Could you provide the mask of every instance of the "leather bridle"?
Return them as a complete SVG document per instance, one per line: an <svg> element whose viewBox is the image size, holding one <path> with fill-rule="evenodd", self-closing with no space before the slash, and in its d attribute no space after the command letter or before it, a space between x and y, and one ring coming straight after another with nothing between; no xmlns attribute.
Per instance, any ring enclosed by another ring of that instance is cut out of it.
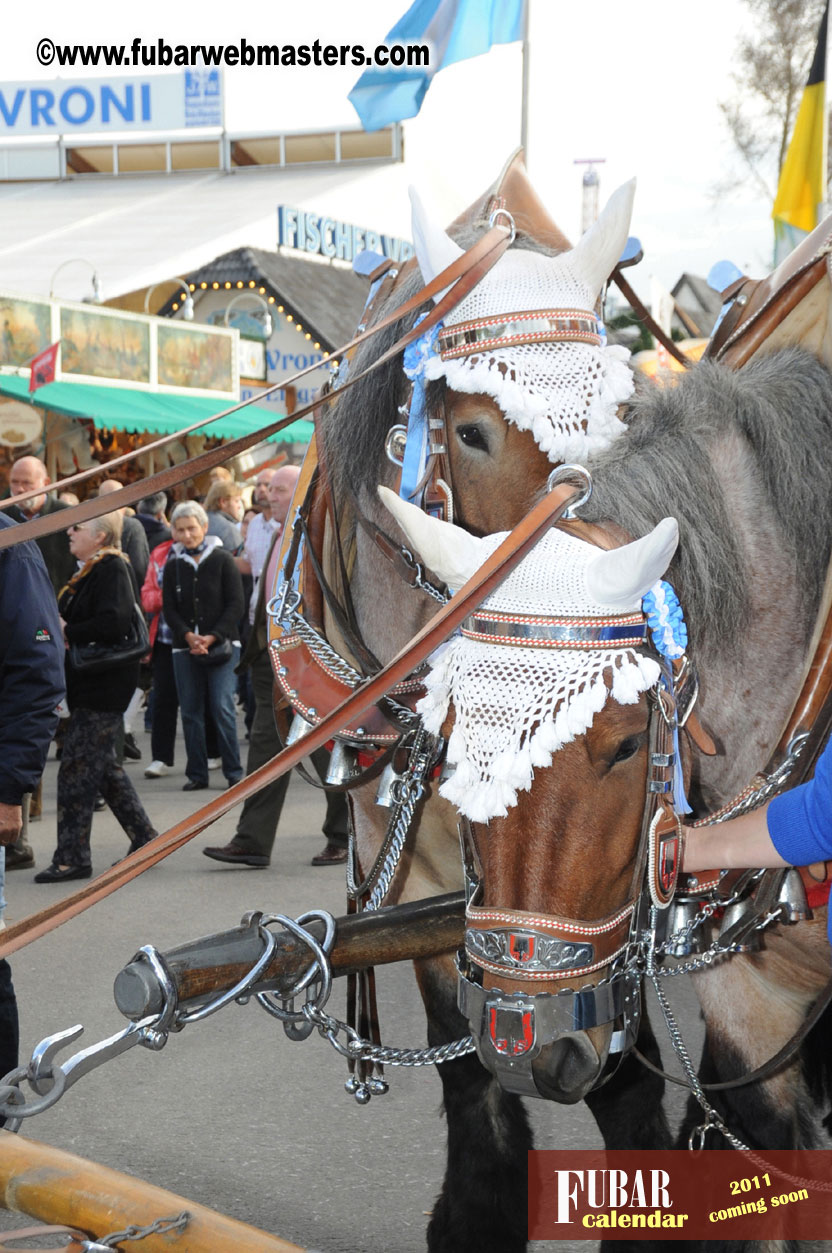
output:
<svg viewBox="0 0 832 1253"><path fill-rule="evenodd" d="M666 910L673 898L681 855L681 824L672 802L678 730L690 714L696 694L696 680L689 664L663 662L658 687L649 692L648 763L644 807L628 897L609 916L588 920L537 914L510 908L482 907L482 874L471 824L464 818L459 826L466 887L465 947L457 962L459 1008L468 1020L480 1060L498 1079L503 1088L525 1095L540 1096L532 1064L542 1049L570 1035L597 1027L612 1025L609 1049L593 1088L606 1081L635 1042L638 1031L644 943L658 912ZM481 838L489 838L486 824ZM544 632L547 619L539 618Z"/></svg>

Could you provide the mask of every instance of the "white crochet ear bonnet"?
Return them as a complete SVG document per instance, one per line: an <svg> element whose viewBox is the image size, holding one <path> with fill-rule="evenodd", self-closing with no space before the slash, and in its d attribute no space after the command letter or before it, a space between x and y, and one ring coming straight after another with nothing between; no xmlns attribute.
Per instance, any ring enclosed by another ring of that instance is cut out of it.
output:
<svg viewBox="0 0 832 1253"><path fill-rule="evenodd" d="M627 238L635 186L634 180L616 191L601 216L575 248L556 257L511 247L476 287L448 315L443 326L430 337L422 355L425 379L445 378L450 388L463 393L486 393L499 404L509 422L531 433L552 462L583 461L589 454L605 449L627 429L617 416L618 407L632 395L633 381L626 348L607 345L604 328L594 311L601 290L619 258ZM413 242L426 283L459 256L463 250L429 220L413 190Z"/></svg>
<svg viewBox="0 0 832 1253"><path fill-rule="evenodd" d="M553 752L587 730L610 696L622 704L633 703L659 680L659 663L637 650L644 641L647 626L640 601L666 570L679 537L675 519L665 519L648 536L608 553L557 529L551 529L464 624L463 629L431 655L426 695L417 707L428 730L437 735L453 702L456 720L447 745L447 761L454 771L438 790L472 821L483 822L502 815L532 783L534 769L550 766ZM450 524L431 518L382 488L382 498L428 566L456 590L507 536L503 532L478 539ZM569 642L540 644L548 635Z"/></svg>

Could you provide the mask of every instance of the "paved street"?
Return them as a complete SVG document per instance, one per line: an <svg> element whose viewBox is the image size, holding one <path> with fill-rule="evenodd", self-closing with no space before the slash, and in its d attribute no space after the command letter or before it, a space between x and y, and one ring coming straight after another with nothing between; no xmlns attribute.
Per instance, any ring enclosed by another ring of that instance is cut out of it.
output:
<svg viewBox="0 0 832 1253"><path fill-rule="evenodd" d="M289 1042L279 1025L254 1005L234 1005L172 1037L161 1054L137 1048L80 1081L55 1107L24 1126L24 1134L141 1177L321 1253L422 1253L426 1220L441 1180L445 1146L438 1078L430 1069L389 1071L390 1093L360 1109L344 1091L345 1065L318 1035L303 1043ZM346 911L341 869L310 867L310 857L321 848L322 796L296 778L290 788L270 869L260 871L225 868L201 855L205 843L224 843L234 831L234 814L90 911L10 959L20 1006L23 1061L43 1036L81 1022L86 1032L78 1047L106 1037L125 1025L112 1000L113 977L143 943L163 949L205 933L237 925L245 911L255 908L294 915L317 905L338 915ZM382 1034L385 1042L408 1047L425 1044L424 1021L409 965L379 971ZM182 794L184 747L177 745L179 768L170 778L149 781L142 775L149 758L149 736L137 734L144 761L127 765L153 821L163 831L212 794ZM600 1139L584 1106L566 1108L531 1102L540 1147L600 1147ZM8 875L9 922L33 912L75 886L36 885L29 870ZM56 761L50 760L46 774L44 816L31 831L39 868L48 863L54 846ZM125 837L108 811L94 817L93 868L100 872L125 851ZM341 1014L344 990L337 982L330 1005ZM2 1214L1 1228L18 1225L16 1217ZM572 1245L536 1245L569 1253ZM573 1247L587 1253L595 1246L583 1242ZM219 772L212 776L218 790L224 783Z"/></svg>

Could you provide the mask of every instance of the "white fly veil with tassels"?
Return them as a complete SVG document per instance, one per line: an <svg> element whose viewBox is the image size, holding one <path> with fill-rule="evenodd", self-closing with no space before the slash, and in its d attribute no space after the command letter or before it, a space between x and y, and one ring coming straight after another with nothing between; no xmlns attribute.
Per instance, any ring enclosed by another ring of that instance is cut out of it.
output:
<svg viewBox="0 0 832 1253"><path fill-rule="evenodd" d="M439 791L472 821L483 822L504 815L516 803L518 791L530 788L535 768L550 766L554 752L587 730L610 696L621 704L633 703L659 680L659 663L638 651L646 628L640 600L663 574L677 545L678 529L675 519L665 519L646 537L608 553L563 531L551 529L456 634L431 656L426 695L417 707L429 732L438 734L453 703L455 719L446 754L453 771ZM383 500L427 565L457 589L506 537L497 533L479 540L451 524L437 521L380 487ZM595 642L540 643L554 624L569 637L592 636Z"/></svg>
<svg viewBox="0 0 832 1253"><path fill-rule="evenodd" d="M425 379L444 378L454 391L487 394L499 404L507 420L522 430L528 430L552 462L579 461L606 448L626 430L617 409L630 398L634 387L627 348L607 345L604 327L594 312L599 296L623 249L630 223L635 185L633 180L613 194L601 217L572 250L556 256L515 247L509 249L486 276L448 315L442 329L432 340L423 365ZM414 244L426 283L463 252L447 234L429 221L416 193L412 191Z"/></svg>

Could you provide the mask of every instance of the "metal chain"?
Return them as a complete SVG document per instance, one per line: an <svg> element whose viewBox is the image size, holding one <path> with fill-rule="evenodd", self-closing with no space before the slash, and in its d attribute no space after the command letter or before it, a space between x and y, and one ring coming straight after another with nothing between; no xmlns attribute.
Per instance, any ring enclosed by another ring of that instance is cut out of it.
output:
<svg viewBox="0 0 832 1253"><path fill-rule="evenodd" d="M655 947L654 952L657 957L665 955L670 948L687 941L696 929L702 926L718 909L722 908L724 903L720 901L713 900L703 902L700 906L696 916L683 925L679 930L666 937L663 942Z"/></svg>
<svg viewBox="0 0 832 1253"><path fill-rule="evenodd" d="M652 984L662 1011L669 1037L687 1078L690 1089L706 1115L706 1123L693 1130L689 1138L689 1147L694 1148L694 1138L698 1133L701 1149L708 1129L712 1127L718 1129L735 1149L748 1150L748 1146L733 1135L720 1116L707 1100L678 1026L656 972L655 954L651 945L647 947L646 974ZM659 911L652 905L650 913L650 933L655 934Z"/></svg>
<svg viewBox="0 0 832 1253"><path fill-rule="evenodd" d="M360 1060L403 1067L420 1067L439 1064L470 1054L475 1048L471 1035L443 1045L418 1049L406 1049L376 1044L360 1036L354 1028L311 1005L306 1005L303 1010L304 1014L317 1028L320 1034L346 1059L356 1061ZM338 1037L341 1032L348 1038L343 1044Z"/></svg>
<svg viewBox="0 0 832 1253"><path fill-rule="evenodd" d="M655 971L655 976L659 978L672 978L681 975L696 973L705 969L709 969L718 958L741 952L741 945L721 946L715 941L707 951L672 968L660 968Z"/></svg>
<svg viewBox="0 0 832 1253"><path fill-rule="evenodd" d="M362 681L362 675L336 651L332 647L323 635L313 628L296 609L289 617L289 633L294 634L309 648L310 652L339 678L354 688Z"/></svg>
<svg viewBox="0 0 832 1253"><path fill-rule="evenodd" d="M174 1218L161 1218L145 1227L141 1227L134 1225L128 1226L125 1230L112 1233L98 1242L98 1246L112 1249L116 1244L126 1241L139 1241L149 1236L184 1231L192 1217L188 1211L184 1211ZM95 1249L97 1245L93 1244L88 1248Z"/></svg>
<svg viewBox="0 0 832 1253"><path fill-rule="evenodd" d="M475 1049L471 1035L440 1046L420 1049L403 1049L380 1045L364 1038L350 1025L323 1011L333 986L329 953L334 933L334 920L322 910L313 914L303 915L296 921L282 916L270 916L268 922L283 925L309 948L311 956L310 966L287 998L270 992L256 993L256 1000L265 1010L282 1022L287 1035L294 1040L307 1039L315 1028L344 1057L352 1061L361 1060L396 1066L415 1067L440 1064L468 1054ZM327 936L320 946L301 924L312 917L328 919ZM307 1000L298 1010L293 1002L301 990L305 990ZM347 1038L345 1043L339 1037L342 1033Z"/></svg>
<svg viewBox="0 0 832 1253"><path fill-rule="evenodd" d="M439 588L426 578L424 568L407 548L401 546L400 553L406 565L415 572L415 577L413 586L423 591L441 605L446 605L451 598L447 589Z"/></svg>
<svg viewBox="0 0 832 1253"><path fill-rule="evenodd" d="M436 752L437 740L425 730L420 720L409 754L405 773L397 779L394 789L394 804L383 843L375 863L362 883L355 883L355 847L352 839L347 864L347 892L351 899L356 900L367 891L375 879L369 900L363 905L363 911L375 911L381 906L390 888L399 865L416 809L426 790L425 782Z"/></svg>

